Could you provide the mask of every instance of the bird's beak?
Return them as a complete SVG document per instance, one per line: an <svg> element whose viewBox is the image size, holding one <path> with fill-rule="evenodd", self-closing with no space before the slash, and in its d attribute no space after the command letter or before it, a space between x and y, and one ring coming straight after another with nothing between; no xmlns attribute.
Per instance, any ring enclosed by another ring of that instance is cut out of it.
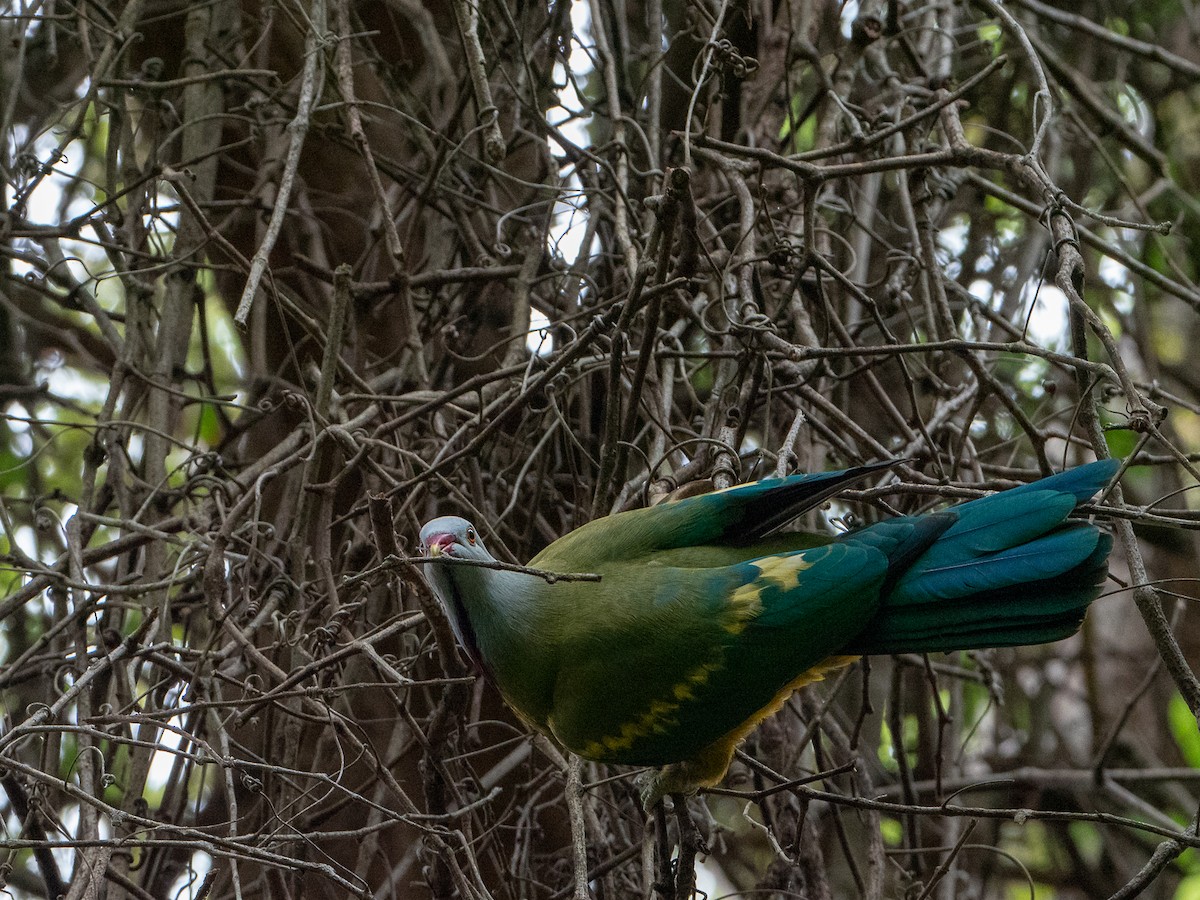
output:
<svg viewBox="0 0 1200 900"><path fill-rule="evenodd" d="M434 534L427 540L427 555L431 557L438 557L450 549L455 542L453 535L449 533Z"/></svg>

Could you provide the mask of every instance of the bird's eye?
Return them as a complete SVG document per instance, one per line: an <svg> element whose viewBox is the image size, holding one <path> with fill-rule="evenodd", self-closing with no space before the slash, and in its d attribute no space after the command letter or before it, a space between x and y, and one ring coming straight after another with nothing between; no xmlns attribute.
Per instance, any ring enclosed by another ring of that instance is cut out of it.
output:
<svg viewBox="0 0 1200 900"><path fill-rule="evenodd" d="M473 545L476 543L477 537L475 532L473 528L468 528L466 532L466 536L469 544Z"/></svg>

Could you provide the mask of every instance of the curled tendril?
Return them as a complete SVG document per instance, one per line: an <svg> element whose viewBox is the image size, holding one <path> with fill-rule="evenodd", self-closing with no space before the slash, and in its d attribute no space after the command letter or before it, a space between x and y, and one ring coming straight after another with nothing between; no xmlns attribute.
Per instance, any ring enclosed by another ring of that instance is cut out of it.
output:
<svg viewBox="0 0 1200 900"><path fill-rule="evenodd" d="M60 666L56 669L53 681L54 687L60 697L65 695L73 683L74 678L78 676L72 664L65 664Z"/></svg>
<svg viewBox="0 0 1200 900"><path fill-rule="evenodd" d="M716 67L721 70L733 74L736 78L744 79L756 72L759 67L759 62L755 57L743 55L727 37L709 44L713 54L713 60Z"/></svg>
<svg viewBox="0 0 1200 900"><path fill-rule="evenodd" d="M71 762L63 779L68 780L73 772L76 765L86 752L95 754L98 759L98 775L100 783L104 788L109 786L108 778L112 778L115 783L115 776L110 775L106 770L104 754L98 746L86 746L81 749Z"/></svg>
<svg viewBox="0 0 1200 900"><path fill-rule="evenodd" d="M221 468L223 461L221 455L215 451L208 451L203 453L193 455L188 462L195 476L200 476Z"/></svg>

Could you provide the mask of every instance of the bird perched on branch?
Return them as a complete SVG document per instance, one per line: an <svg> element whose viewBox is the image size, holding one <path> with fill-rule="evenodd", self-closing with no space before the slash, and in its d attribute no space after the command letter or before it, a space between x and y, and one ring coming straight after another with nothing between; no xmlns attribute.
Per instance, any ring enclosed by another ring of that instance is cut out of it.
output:
<svg viewBox="0 0 1200 900"><path fill-rule="evenodd" d="M647 808L667 793L688 792L720 782L739 743L799 687L862 655L963 650L1039 644L1074 634L1106 577L1111 537L1089 522L1069 518L1074 510L1106 487L1120 463L1107 459L929 514L894 518L837 536L779 531L780 527L852 484L897 464L893 461L841 471L768 480L597 519L550 544L529 563L539 573L598 574L599 581L557 579L533 572L498 568L474 525L454 515L431 520L420 532L422 552L433 560L423 569L471 660L527 723L582 757L603 762L661 767L642 788Z"/></svg>

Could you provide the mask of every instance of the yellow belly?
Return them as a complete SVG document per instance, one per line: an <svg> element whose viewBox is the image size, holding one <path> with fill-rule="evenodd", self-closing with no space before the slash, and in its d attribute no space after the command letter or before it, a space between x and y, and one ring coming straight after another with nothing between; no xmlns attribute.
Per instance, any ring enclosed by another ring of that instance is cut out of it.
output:
<svg viewBox="0 0 1200 900"><path fill-rule="evenodd" d="M666 768L662 774L664 793L682 792L686 793L702 787L714 787L723 779L738 745L763 721L778 712L796 690L814 682L822 680L829 673L856 662L859 656L835 656L827 659L804 672L786 685L764 706L737 727L704 749L692 759Z"/></svg>

